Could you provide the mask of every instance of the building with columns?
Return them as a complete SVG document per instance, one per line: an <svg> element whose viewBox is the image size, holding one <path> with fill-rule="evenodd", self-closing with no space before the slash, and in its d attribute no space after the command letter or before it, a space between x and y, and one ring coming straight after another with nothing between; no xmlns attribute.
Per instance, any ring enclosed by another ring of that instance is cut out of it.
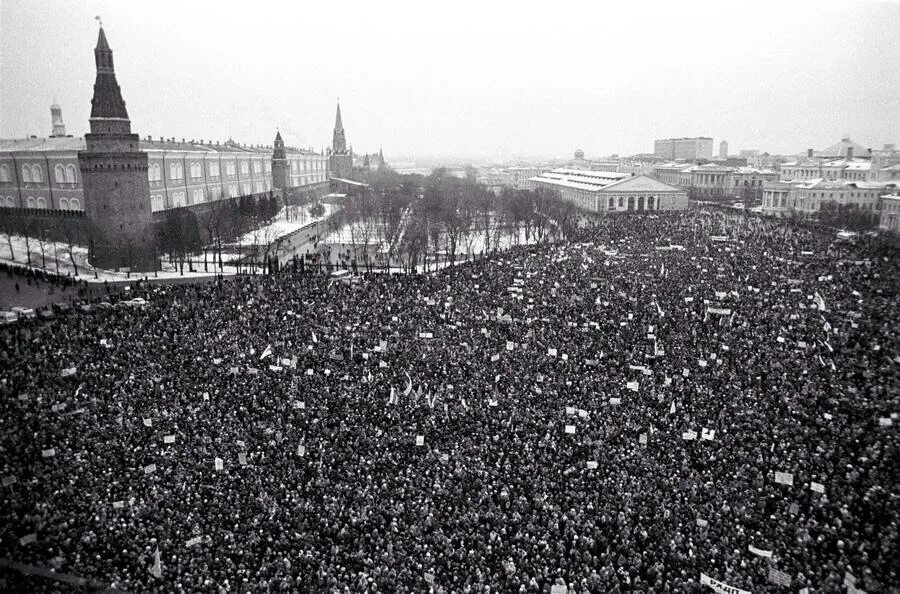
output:
<svg viewBox="0 0 900 594"><path fill-rule="evenodd" d="M560 168L546 172L529 180L537 188L542 188L555 192L561 200L574 204L579 208L597 213L640 212L682 210L687 208L688 202L687 193L682 189L662 182L647 176L623 173Z"/></svg>
<svg viewBox="0 0 900 594"><path fill-rule="evenodd" d="M879 228L893 233L900 234L900 194L896 193L881 196L881 208Z"/></svg>
<svg viewBox="0 0 900 594"><path fill-rule="evenodd" d="M814 218L825 204L830 203L838 207L849 207L872 213L882 212L882 196L895 192L900 183L888 182L863 182L840 180L818 180L795 180L788 182L779 181L766 183L763 190L762 213L773 216L784 217L795 215L807 218Z"/></svg>
<svg viewBox="0 0 900 594"><path fill-rule="evenodd" d="M780 180L765 183L763 193L762 213L774 216L799 216L813 218L817 216L823 205L830 204L840 208L851 208L873 213L880 213L882 227L890 228L893 223L893 212L884 210L893 204L889 198L900 185L900 154L893 145L886 145L881 149L875 150L865 149L845 137L840 142L821 151L809 149L804 157L781 165Z"/></svg>
<svg viewBox="0 0 900 594"><path fill-rule="evenodd" d="M714 163L699 165L687 163L664 163L654 167L654 177L665 183L679 186L687 190L689 197L696 200L713 200L736 199L755 201L762 197L763 183L778 180L779 174L772 170L743 167L731 167Z"/></svg>

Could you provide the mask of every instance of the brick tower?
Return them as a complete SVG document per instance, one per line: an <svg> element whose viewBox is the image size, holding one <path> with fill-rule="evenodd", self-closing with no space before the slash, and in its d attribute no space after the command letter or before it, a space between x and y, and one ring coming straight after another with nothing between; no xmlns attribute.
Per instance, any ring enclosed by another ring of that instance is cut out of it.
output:
<svg viewBox="0 0 900 594"><path fill-rule="evenodd" d="M274 142L274 149L272 159L272 183L274 188L279 189L283 191L290 187L289 180L289 170L284 147L284 143L279 131L276 135Z"/></svg>
<svg viewBox="0 0 900 594"><path fill-rule="evenodd" d="M85 135L86 150L78 152L79 165L81 170L86 214L91 223L90 260L93 265L103 268L127 267L139 271L154 270L156 265L153 246L152 220L147 172L148 166L147 154L140 151L138 135L131 132L130 122L115 75L112 53L101 25L96 47L94 51L97 71L90 120L90 133Z"/></svg>
<svg viewBox="0 0 900 594"><path fill-rule="evenodd" d="M330 173L332 177L350 179L352 174L352 153L347 148L345 132L343 127L340 106L338 101L333 136L332 149L329 160Z"/></svg>

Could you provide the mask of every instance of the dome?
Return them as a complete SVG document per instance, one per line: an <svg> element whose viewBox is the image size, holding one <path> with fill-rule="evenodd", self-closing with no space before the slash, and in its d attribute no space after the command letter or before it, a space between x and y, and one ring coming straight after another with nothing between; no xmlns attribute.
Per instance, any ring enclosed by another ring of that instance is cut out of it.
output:
<svg viewBox="0 0 900 594"><path fill-rule="evenodd" d="M575 159L583 159L584 157L584 151L580 149L577 149L574 154Z"/></svg>

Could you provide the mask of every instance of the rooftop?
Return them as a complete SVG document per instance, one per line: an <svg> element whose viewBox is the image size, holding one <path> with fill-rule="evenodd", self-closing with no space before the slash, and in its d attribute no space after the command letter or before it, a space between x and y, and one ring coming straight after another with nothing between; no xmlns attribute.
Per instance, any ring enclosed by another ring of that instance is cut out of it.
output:
<svg viewBox="0 0 900 594"><path fill-rule="evenodd" d="M556 186L589 191L597 191L626 178L630 178L632 174L590 170L582 170L559 168L544 173L528 180Z"/></svg>
<svg viewBox="0 0 900 594"><path fill-rule="evenodd" d="M173 139L161 140L154 140L148 137L140 140L140 149L146 151L178 151L191 152L224 153L259 154L270 156L273 151L272 147L243 145L230 141L220 143L189 141L180 142ZM42 138L0 139L0 152L23 152L80 151L86 149L84 137L51 137ZM285 147L285 152L291 154L303 154L320 155L314 151L289 147Z"/></svg>

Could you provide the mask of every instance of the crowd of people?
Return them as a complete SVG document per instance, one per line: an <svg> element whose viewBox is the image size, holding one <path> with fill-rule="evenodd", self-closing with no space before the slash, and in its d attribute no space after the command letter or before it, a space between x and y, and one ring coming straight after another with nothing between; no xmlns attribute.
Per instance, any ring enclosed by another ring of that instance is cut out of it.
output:
<svg viewBox="0 0 900 594"><path fill-rule="evenodd" d="M2 407L0 557L85 578L117 590L172 592L800 592L896 592L900 581L900 417L900 336L898 332L900 261L869 238L846 244L824 230L712 212L586 219L570 241L524 247L424 276L375 274L337 282L322 274L290 274L134 289L147 305L93 308L9 333L0 347L0 403Z"/></svg>

